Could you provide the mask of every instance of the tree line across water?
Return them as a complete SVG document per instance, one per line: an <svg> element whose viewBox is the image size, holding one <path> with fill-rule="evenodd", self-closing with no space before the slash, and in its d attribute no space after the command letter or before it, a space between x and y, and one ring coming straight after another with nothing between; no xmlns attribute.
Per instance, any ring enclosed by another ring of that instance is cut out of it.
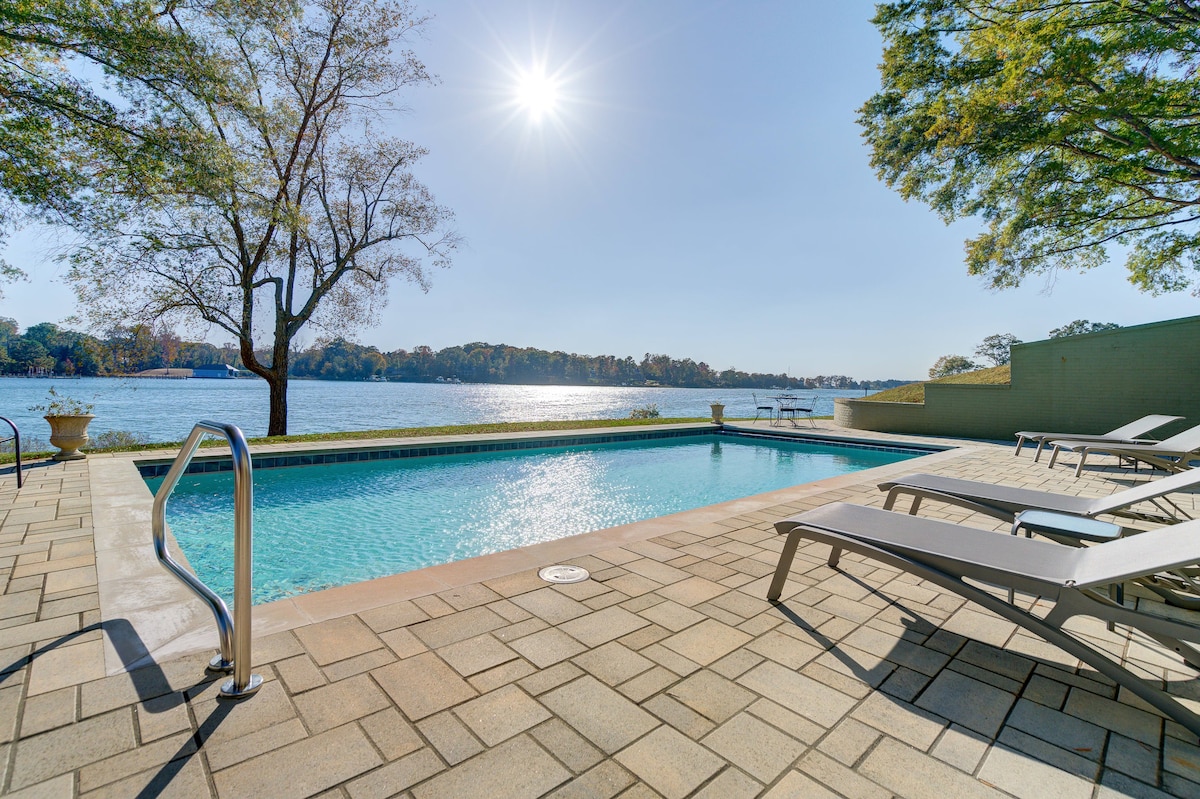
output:
<svg viewBox="0 0 1200 799"><path fill-rule="evenodd" d="M413 382L456 380L483 383L574 385L650 385L727 388L809 388L882 389L910 382L902 380L858 380L839 374L800 378L779 374L749 373L732 368L717 372L704 362L647 353L640 361L609 355L594 356L478 342L436 350L427 346L385 352L337 337L290 354L290 377L341 380L386 379ZM242 369L238 348L184 340L170 330L145 326L115 327L102 337L65 329L49 322L32 325L22 335L15 320L0 317L0 372L11 375L54 374L89 376L125 375L166 368L190 369L211 364L228 364Z"/></svg>

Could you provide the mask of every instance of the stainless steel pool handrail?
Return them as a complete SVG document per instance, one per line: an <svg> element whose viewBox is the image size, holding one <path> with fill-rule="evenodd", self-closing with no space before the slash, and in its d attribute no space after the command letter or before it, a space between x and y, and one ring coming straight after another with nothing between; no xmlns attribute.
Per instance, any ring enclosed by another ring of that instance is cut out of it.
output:
<svg viewBox="0 0 1200 799"><path fill-rule="evenodd" d="M11 427L13 434L12 438L0 439L0 443L9 440L14 440L14 446L17 488L20 489L23 484L20 435L15 423L4 417L0 417L0 421L6 423Z"/></svg>
<svg viewBox="0 0 1200 799"><path fill-rule="evenodd" d="M252 463L247 443L240 429L233 425L204 420L197 422L154 496L152 526L154 549L159 562L205 602L216 618L221 651L209 664L210 669L234 673L233 677L221 686L220 695L238 699L252 695L262 684L261 676L251 673L252 508L253 502ZM207 433L223 436L229 442L234 472L234 618L230 615L226 602L193 574L170 557L166 544L166 507L168 499L187 468L202 438Z"/></svg>

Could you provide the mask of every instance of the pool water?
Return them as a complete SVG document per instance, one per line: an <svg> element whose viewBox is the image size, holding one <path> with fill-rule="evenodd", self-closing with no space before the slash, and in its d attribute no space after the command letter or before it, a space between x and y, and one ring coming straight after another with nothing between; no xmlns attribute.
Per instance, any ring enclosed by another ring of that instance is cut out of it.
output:
<svg viewBox="0 0 1200 799"><path fill-rule="evenodd" d="M254 603L259 603L683 511L903 460L922 453L845 447L726 435L708 435L676 439L255 470L254 475ZM167 505L167 522L197 576L228 601L233 597L233 474L223 472L184 475ZM160 479L146 480L153 492Z"/></svg>

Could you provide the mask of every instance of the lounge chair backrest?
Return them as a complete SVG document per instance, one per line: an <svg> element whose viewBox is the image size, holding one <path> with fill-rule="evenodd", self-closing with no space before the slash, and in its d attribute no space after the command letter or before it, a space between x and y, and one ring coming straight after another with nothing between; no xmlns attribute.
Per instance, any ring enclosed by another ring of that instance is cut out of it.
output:
<svg viewBox="0 0 1200 799"><path fill-rule="evenodd" d="M1163 440L1156 445L1160 449L1168 451L1187 452L1200 449L1200 424Z"/></svg>
<svg viewBox="0 0 1200 799"><path fill-rule="evenodd" d="M1148 415L1104 434L1105 438L1124 439L1142 438L1147 432L1184 417L1166 415Z"/></svg>
<svg viewBox="0 0 1200 799"><path fill-rule="evenodd" d="M1159 479L1155 479L1109 495L1091 500L1088 514L1093 515L1127 508L1137 503L1156 498L1171 493L1200 485L1200 469L1189 469Z"/></svg>
<svg viewBox="0 0 1200 799"><path fill-rule="evenodd" d="M1075 578L1077 588L1106 585L1200 563L1200 519L1165 527L1078 550L1081 559L1076 563Z"/></svg>

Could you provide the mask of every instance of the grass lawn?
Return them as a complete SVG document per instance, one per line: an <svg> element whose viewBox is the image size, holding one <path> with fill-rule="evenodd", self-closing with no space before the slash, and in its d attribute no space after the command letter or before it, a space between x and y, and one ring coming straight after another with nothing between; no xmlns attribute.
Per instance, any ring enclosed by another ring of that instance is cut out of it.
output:
<svg viewBox="0 0 1200 799"><path fill-rule="evenodd" d="M868 401L893 402L923 403L925 398L925 385L932 383L978 384L1010 384L1010 365L996 367L944 377L928 381L910 384L882 391L861 399Z"/></svg>
<svg viewBox="0 0 1200 799"><path fill-rule="evenodd" d="M255 444L295 443L356 440L380 438L401 438L448 435L495 434L647 425L709 422L710 418L668 418L572 420L478 424L360 431L348 431L271 437L249 438L248 443ZM118 452L178 449L183 442L159 442L101 449L84 447L84 452ZM201 443L201 447L225 446L226 442L219 438L208 438ZM53 451L35 453L22 453L23 460L30 460L51 456ZM0 456L0 463L12 463L15 457L10 453Z"/></svg>

